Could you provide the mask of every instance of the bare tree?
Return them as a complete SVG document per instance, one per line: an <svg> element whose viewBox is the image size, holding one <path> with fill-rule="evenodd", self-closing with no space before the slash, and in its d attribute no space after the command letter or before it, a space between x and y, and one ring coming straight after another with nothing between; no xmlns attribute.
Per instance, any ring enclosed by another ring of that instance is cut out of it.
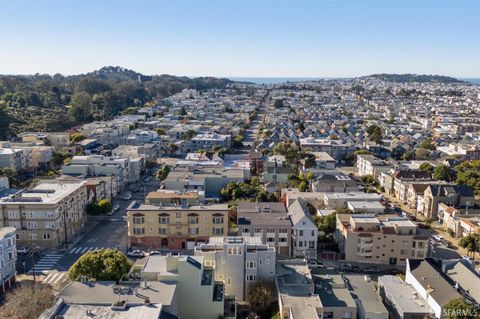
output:
<svg viewBox="0 0 480 319"><path fill-rule="evenodd" d="M50 286L35 284L32 281L26 282L18 283L12 290L8 291L5 297L5 302L0 307L0 318L17 319L37 319L45 310L53 305L55 299Z"/></svg>

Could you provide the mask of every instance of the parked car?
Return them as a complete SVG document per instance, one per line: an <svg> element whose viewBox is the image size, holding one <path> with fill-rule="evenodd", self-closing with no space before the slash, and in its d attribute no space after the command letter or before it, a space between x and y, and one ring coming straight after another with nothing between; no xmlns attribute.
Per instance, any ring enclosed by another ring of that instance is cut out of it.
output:
<svg viewBox="0 0 480 319"><path fill-rule="evenodd" d="M434 241L438 242L442 242L443 238L444 240L443 236L439 235L432 235L431 237Z"/></svg>
<svg viewBox="0 0 480 319"><path fill-rule="evenodd" d="M156 255L162 255L162 254L161 252L156 250L154 250L150 251L147 255L151 255L149 256Z"/></svg>
<svg viewBox="0 0 480 319"><path fill-rule="evenodd" d="M122 197L126 200L130 200L132 197L133 196L129 193L123 196L125 197Z"/></svg>
<svg viewBox="0 0 480 319"><path fill-rule="evenodd" d="M464 255L462 255L461 258L467 261L472 264L473 263L472 259L468 256Z"/></svg>
<svg viewBox="0 0 480 319"><path fill-rule="evenodd" d="M132 250L134 251L127 252L127 256L132 257L137 257L135 258L144 257L145 255L145 253L143 251L139 250Z"/></svg>
<svg viewBox="0 0 480 319"><path fill-rule="evenodd" d="M363 270L367 273L375 273L379 272L378 268L371 266L373 267L368 267Z"/></svg>
<svg viewBox="0 0 480 319"><path fill-rule="evenodd" d="M30 251L31 250L27 247L17 247L16 252L17 250L17 254L22 254L20 255L28 254Z"/></svg>
<svg viewBox="0 0 480 319"><path fill-rule="evenodd" d="M426 224L422 223L419 223L417 224L419 228L424 229L428 229L429 228Z"/></svg>
<svg viewBox="0 0 480 319"><path fill-rule="evenodd" d="M112 209L114 212L118 211L120 207L119 204L115 204Z"/></svg>
<svg viewBox="0 0 480 319"><path fill-rule="evenodd" d="M351 271L352 269L352 265L350 264L343 264L340 266L340 270L343 271Z"/></svg>

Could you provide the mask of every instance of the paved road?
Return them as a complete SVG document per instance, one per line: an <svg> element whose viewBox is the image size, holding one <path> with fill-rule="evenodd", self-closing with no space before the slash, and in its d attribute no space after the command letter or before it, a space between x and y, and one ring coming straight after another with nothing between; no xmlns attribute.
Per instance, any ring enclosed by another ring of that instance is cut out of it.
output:
<svg viewBox="0 0 480 319"><path fill-rule="evenodd" d="M62 272L68 270L84 253L105 248L114 248L123 251L127 251L127 225L125 219L127 206L134 200L143 202L145 194L158 189L159 184L153 177L149 182L141 186L138 192L130 192L132 195L132 200L124 200L123 197L128 190L123 194L119 194L114 200L114 204L119 204L119 210L110 216L97 216L89 217L88 225L92 227L73 245L69 244L68 249L61 248L56 250L35 253L33 256L20 256L17 265L17 270L21 273L25 272L32 275L35 269L35 274L49 275L51 279L55 273ZM55 281L59 278L54 278L49 281ZM25 261L25 268L23 263Z"/></svg>

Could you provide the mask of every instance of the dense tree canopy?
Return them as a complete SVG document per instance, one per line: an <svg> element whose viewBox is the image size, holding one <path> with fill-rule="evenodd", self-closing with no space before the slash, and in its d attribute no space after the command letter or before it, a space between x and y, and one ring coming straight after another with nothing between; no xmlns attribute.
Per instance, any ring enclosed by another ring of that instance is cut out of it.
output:
<svg viewBox="0 0 480 319"><path fill-rule="evenodd" d="M64 130L91 120L108 120L130 107L142 107L155 98L167 97L186 88L205 90L212 88L224 88L227 84L232 83L231 80L205 77L192 79L187 77L179 77L167 75L153 76L146 76L136 72L118 67L106 67L96 71L85 74L65 77L58 74L52 76L46 75L14 76L10 75L0 76L0 139L5 139L13 134L25 131L55 131Z"/></svg>
<svg viewBox="0 0 480 319"><path fill-rule="evenodd" d="M444 307L443 311L446 319L477 319L480 315L480 310L476 309L474 305L468 303L462 298L457 298L459 299L454 299L448 302Z"/></svg>
<svg viewBox="0 0 480 319"><path fill-rule="evenodd" d="M80 280L80 276L86 276L87 278L99 281L111 281L113 280L118 282L128 271L130 269L130 265L125 255L116 249L101 249L103 250L93 251L86 253L76 261L74 265L68 270L68 275L71 280Z"/></svg>
<svg viewBox="0 0 480 319"><path fill-rule="evenodd" d="M456 167L458 172L457 174L456 181L458 184L465 185L472 187L478 196L480 193L480 160L474 160L472 161L468 161L464 162Z"/></svg>

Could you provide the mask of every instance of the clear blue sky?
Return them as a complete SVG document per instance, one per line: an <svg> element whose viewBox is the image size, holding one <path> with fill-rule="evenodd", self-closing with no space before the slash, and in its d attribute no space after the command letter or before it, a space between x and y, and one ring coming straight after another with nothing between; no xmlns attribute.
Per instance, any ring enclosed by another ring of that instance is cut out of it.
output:
<svg viewBox="0 0 480 319"><path fill-rule="evenodd" d="M0 74L61 73L65 74L84 73L108 65L119 65L147 74L169 74L195 76L206 75L219 76L338 77L355 76L381 72L442 74L460 77L480 77L480 0L318 0L215 0L130 0L0 0Z"/></svg>

